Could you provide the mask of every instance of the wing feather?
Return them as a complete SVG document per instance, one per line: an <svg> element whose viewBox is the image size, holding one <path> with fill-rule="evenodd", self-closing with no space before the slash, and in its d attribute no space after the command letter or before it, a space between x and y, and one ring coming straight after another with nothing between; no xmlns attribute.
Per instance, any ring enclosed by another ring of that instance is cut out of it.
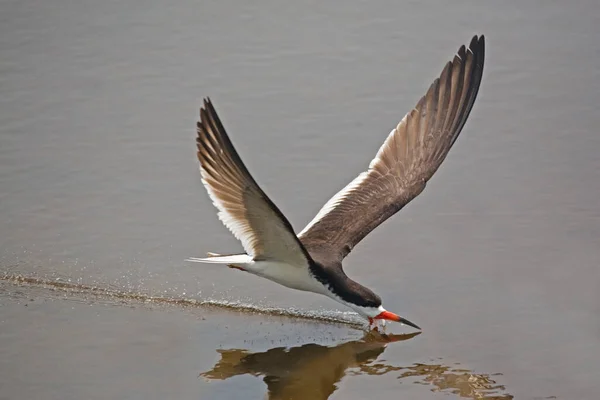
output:
<svg viewBox="0 0 600 400"><path fill-rule="evenodd" d="M484 36L474 36L467 50L462 45L452 61L447 63L438 78L434 80L427 92L389 135L369 165L368 170L362 173L327 202L312 221L300 232L299 238L310 253L325 255L339 262L370 232L421 193L429 180L442 163L463 128L477 96L483 73L485 46Z"/></svg>
<svg viewBox="0 0 600 400"><path fill-rule="evenodd" d="M242 244L246 252L254 259L271 259L281 261L291 265L308 266L309 255L296 236L290 223L262 190L252 177L234 148L210 100L206 99L200 111L200 120L197 125L197 151L202 179L211 199L218 210L218 217Z"/></svg>

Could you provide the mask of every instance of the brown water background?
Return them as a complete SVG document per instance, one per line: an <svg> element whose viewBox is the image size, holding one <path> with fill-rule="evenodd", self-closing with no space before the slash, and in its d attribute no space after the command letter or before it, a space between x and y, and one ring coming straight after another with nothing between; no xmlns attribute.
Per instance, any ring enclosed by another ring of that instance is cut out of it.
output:
<svg viewBox="0 0 600 400"><path fill-rule="evenodd" d="M596 399L600 390L600 112L600 4L596 1L558 2L412 2L214 2L7 0L0 2L0 276L0 399L149 399L328 398L464 398ZM363 337L352 314L324 297L291 291L267 281L221 267L184 263L185 257L242 249L218 220L198 177L193 128L202 96L212 97L239 153L260 184L299 232L328 198L365 168L391 129L416 102L461 44L480 32L487 36L486 64L481 92L461 137L424 193L360 244L346 261L347 274L381 294L385 306L424 327L423 334L386 345ZM284 310L294 308L291 317L255 313L270 308Z"/></svg>

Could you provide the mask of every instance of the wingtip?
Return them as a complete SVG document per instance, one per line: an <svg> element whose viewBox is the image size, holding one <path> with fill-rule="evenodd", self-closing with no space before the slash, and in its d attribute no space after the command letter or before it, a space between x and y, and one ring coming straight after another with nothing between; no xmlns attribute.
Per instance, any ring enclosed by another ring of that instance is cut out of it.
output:
<svg viewBox="0 0 600 400"><path fill-rule="evenodd" d="M469 50L470 50L474 53L478 51L483 52L485 48L485 35L481 34L482 35L477 35L473 36L469 45Z"/></svg>
<svg viewBox="0 0 600 400"><path fill-rule="evenodd" d="M480 35L477 34L473 36L471 41L472 45L473 43L477 43L483 41L485 41L485 36L484 34L480 34Z"/></svg>
<svg viewBox="0 0 600 400"><path fill-rule="evenodd" d="M200 115L202 115L202 112L208 112L209 109L213 107L212 104L210 97L206 96L208 97L203 98L202 105L200 108Z"/></svg>

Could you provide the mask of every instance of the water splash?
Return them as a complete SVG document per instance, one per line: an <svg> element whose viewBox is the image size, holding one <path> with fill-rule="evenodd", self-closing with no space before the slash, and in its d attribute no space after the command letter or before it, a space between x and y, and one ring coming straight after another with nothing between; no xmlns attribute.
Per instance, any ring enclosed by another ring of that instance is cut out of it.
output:
<svg viewBox="0 0 600 400"><path fill-rule="evenodd" d="M22 286L29 286L63 292L70 295L91 295L105 298L156 304L176 305L182 307L191 307L221 309L238 312L291 318L342 324L357 328L364 328L365 322L358 314L351 312L333 311L327 310L311 311L292 308L278 308L251 304L240 301L209 299L198 299L181 297L159 296L132 291L115 289L108 287L88 285L81 283L68 282L59 278L51 279L13 274L5 274L0 277L0 281Z"/></svg>

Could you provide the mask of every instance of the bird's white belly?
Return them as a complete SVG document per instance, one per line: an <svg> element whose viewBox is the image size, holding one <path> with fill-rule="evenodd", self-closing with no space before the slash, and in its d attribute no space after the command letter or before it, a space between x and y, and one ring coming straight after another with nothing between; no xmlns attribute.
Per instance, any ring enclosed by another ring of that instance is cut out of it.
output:
<svg viewBox="0 0 600 400"><path fill-rule="evenodd" d="M312 292L324 295L352 309L361 315L372 318L384 311L383 307L361 307L344 300L334 293L327 287L317 280L310 274L308 266L296 266L275 261L255 261L245 264L238 264L247 271L258 276L268 279L287 287L299 290Z"/></svg>
<svg viewBox="0 0 600 400"><path fill-rule="evenodd" d="M287 287L299 290L322 293L324 288L323 285L310 275L308 266L296 266L275 261L256 261L251 264L242 265L244 269L251 273L273 281Z"/></svg>

